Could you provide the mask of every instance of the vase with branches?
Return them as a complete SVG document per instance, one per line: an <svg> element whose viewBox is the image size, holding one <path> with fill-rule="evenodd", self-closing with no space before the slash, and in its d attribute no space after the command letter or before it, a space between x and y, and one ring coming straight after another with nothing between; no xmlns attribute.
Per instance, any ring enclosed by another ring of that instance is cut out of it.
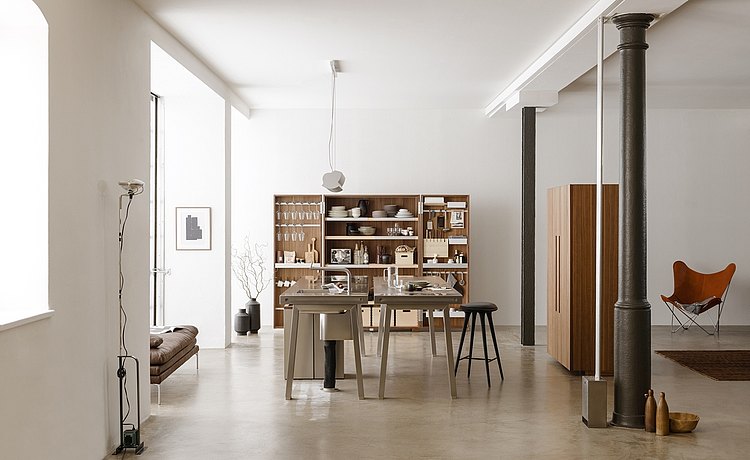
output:
<svg viewBox="0 0 750 460"><path fill-rule="evenodd" d="M267 270L263 253L264 245L250 242L249 237L245 237L243 244L240 248L233 248L232 255L232 270L249 300L245 305L235 317L235 331L241 335L246 334L248 330L253 333L257 332L260 327L260 303L255 299L270 285L271 277ZM245 327L246 323L250 324Z"/></svg>

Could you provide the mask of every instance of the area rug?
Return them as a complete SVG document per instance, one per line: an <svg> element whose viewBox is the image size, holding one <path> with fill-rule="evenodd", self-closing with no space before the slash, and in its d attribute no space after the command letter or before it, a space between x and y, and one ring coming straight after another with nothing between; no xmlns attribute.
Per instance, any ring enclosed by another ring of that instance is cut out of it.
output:
<svg viewBox="0 0 750 460"><path fill-rule="evenodd" d="M746 381L750 380L750 350L725 350L683 351L663 350L655 352L674 361L683 366L702 374L715 380L724 381Z"/></svg>

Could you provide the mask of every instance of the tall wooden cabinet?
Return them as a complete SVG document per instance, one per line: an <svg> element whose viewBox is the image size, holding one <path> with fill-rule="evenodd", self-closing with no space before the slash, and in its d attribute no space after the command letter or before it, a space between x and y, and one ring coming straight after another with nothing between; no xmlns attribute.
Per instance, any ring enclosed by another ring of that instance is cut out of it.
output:
<svg viewBox="0 0 750 460"><path fill-rule="evenodd" d="M574 372L593 373L595 366L595 300L596 186L592 184L569 184L548 190L548 222L547 307L548 353L569 370ZM617 299L618 233L618 185L605 183L603 191L602 238L603 243L602 268L601 368L603 374L612 374L614 367L613 327L614 319L614 305Z"/></svg>

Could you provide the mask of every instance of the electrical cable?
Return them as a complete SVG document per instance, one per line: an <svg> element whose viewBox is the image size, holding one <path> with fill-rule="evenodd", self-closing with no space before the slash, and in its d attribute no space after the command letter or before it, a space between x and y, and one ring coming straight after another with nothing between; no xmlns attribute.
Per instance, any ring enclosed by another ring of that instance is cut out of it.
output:
<svg viewBox="0 0 750 460"><path fill-rule="evenodd" d="M336 117L335 119L336 95L336 77L335 64L331 61L332 83L331 108L331 116L328 147L329 147L328 158L331 171L335 171L335 125Z"/></svg>
<svg viewBox="0 0 750 460"><path fill-rule="evenodd" d="M125 230L134 193L131 190L129 193L121 195L120 200L127 195L128 201L125 211L125 215L124 220L120 214L119 233L119 286L118 297L121 323L120 330L120 355L123 355L123 350L126 357L129 354L127 349L125 337L128 318L122 303L122 295L124 290L125 282L122 266L122 257L124 245L124 240ZM127 374L125 373L123 379L125 398L127 409L120 423L124 425L130 413L131 407L129 399L127 383Z"/></svg>

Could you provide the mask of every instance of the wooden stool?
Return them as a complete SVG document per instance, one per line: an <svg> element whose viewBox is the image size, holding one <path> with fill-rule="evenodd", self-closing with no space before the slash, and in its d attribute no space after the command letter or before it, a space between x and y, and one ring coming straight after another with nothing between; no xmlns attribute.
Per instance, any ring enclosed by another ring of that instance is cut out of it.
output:
<svg viewBox="0 0 750 460"><path fill-rule="evenodd" d="M470 377L471 367L471 360L484 360L486 368L488 386L491 386L489 366L490 361L497 360L502 381L504 378L503 372L497 344L492 315L498 308L494 303L488 302L472 302L461 306L459 309L465 313L463 327L458 350L454 373L457 374L460 361L464 359L469 360L467 377ZM479 314L482 328L482 336L484 348L484 358L473 357L473 351L474 331L477 313ZM492 359L488 359L488 353L485 326L485 316L487 317L494 346L496 356ZM461 352L469 320L471 316L471 329L469 354L461 358Z"/></svg>

